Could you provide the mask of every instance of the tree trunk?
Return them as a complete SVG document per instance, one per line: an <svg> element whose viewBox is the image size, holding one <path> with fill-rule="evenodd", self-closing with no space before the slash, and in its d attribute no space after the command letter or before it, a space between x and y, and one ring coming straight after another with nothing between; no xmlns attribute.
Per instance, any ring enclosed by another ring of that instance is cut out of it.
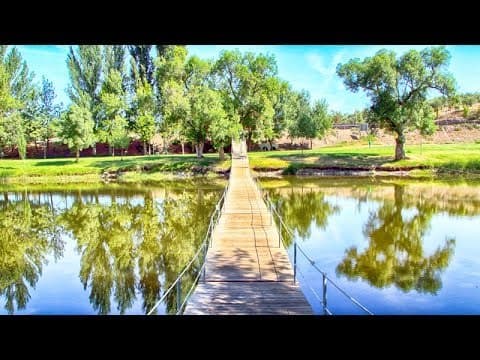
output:
<svg viewBox="0 0 480 360"><path fill-rule="evenodd" d="M185 151L184 146L185 145L184 142L181 142L182 154L183 156L185 153L184 149Z"/></svg>
<svg viewBox="0 0 480 360"><path fill-rule="evenodd" d="M203 152L204 144L203 142L199 142L199 143L195 145L196 152L197 154L197 158L202 158L203 156Z"/></svg>
<svg viewBox="0 0 480 360"><path fill-rule="evenodd" d="M46 154L48 154L49 146L49 138L47 138L46 143Z"/></svg>
<svg viewBox="0 0 480 360"><path fill-rule="evenodd" d="M46 159L46 156L48 148L48 140L46 140L44 145L43 158Z"/></svg>
<svg viewBox="0 0 480 360"><path fill-rule="evenodd" d="M146 141L144 141L143 144L144 155L146 155L147 154Z"/></svg>
<svg viewBox="0 0 480 360"><path fill-rule="evenodd" d="M96 145L97 147L97 143L94 143L93 146L92 151L92 155L95 156L96 156L97 152Z"/></svg>
<svg viewBox="0 0 480 360"><path fill-rule="evenodd" d="M310 139L310 150L314 149L313 148L313 141L314 140Z"/></svg>
<svg viewBox="0 0 480 360"><path fill-rule="evenodd" d="M152 147L150 143L148 145L148 154L151 155L152 155Z"/></svg>
<svg viewBox="0 0 480 360"><path fill-rule="evenodd" d="M76 151L76 162L79 162L80 152L80 151L78 148Z"/></svg>
<svg viewBox="0 0 480 360"><path fill-rule="evenodd" d="M112 156L112 147L109 143L108 148L108 155L111 156Z"/></svg>
<svg viewBox="0 0 480 360"><path fill-rule="evenodd" d="M224 147L222 145L219 149L219 159L220 161L224 161L225 159Z"/></svg>
<svg viewBox="0 0 480 360"><path fill-rule="evenodd" d="M405 152L404 148L405 140L405 136L402 131L402 133L397 134L396 142L395 155L395 161L405 159Z"/></svg>
<svg viewBox="0 0 480 360"><path fill-rule="evenodd" d="M112 152L112 157L116 156L115 155L115 147L113 147L111 148Z"/></svg>
<svg viewBox="0 0 480 360"><path fill-rule="evenodd" d="M247 142L246 140L247 146L247 152L250 151L254 150L253 149L252 138L251 140L252 135L250 131L247 136Z"/></svg>

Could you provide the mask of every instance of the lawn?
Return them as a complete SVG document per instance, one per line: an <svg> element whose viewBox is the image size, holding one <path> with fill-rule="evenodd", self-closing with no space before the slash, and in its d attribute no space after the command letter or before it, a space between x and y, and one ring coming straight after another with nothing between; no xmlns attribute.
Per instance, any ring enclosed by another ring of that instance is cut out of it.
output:
<svg viewBox="0 0 480 360"><path fill-rule="evenodd" d="M437 145L425 144L422 148L418 145L405 146L408 159L397 162L393 161L394 146L383 146L375 145L370 148L366 145L339 145L304 151L302 155L301 150L256 152L249 152L250 166L256 171L279 170L292 174L301 168L329 168L372 169L425 169L417 172L433 170L438 173L455 173L480 174L480 144L451 144ZM125 181L132 182L170 178L172 173L181 174L199 173L209 177L214 172L229 170L231 160L220 162L217 154L205 154L204 159L197 159L194 154L182 155L133 156L122 159L118 157L91 157L81 158L77 164L74 159L37 159L15 160L6 159L0 160L0 176L5 182L26 183L49 183L94 182L100 181L100 174L106 171L130 171L124 175Z"/></svg>
<svg viewBox="0 0 480 360"><path fill-rule="evenodd" d="M18 179L14 181L45 182L57 181L62 182L93 181L100 181L100 174L106 171L140 171L148 173L161 172L188 172L201 169L217 171L223 171L230 168L230 159L221 163L218 159L218 154L205 154L204 159L197 159L195 155L190 154L186 155L131 156L122 158L118 157L82 157L78 163L73 159L36 159L14 160L6 159L0 160L0 178L9 181Z"/></svg>
<svg viewBox="0 0 480 360"><path fill-rule="evenodd" d="M301 150L260 152L249 153L250 165L254 170L261 171L283 169L287 172L293 173L300 168L351 168L368 169L373 167L378 170L411 169L429 169L441 172L457 172L480 173L480 144L445 144L439 145L431 144L406 146L407 159L397 162L393 161L394 146L374 146L370 148L366 145L348 146L343 145L327 147L311 150L304 150L303 155Z"/></svg>

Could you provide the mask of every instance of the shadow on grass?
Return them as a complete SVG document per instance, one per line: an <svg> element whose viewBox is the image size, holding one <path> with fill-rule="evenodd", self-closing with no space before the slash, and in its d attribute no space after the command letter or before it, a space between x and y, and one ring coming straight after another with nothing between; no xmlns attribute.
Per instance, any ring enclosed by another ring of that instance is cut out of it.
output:
<svg viewBox="0 0 480 360"><path fill-rule="evenodd" d="M35 163L34 166L61 166L75 164L75 159L70 159L66 160L48 161L40 161Z"/></svg>
<svg viewBox="0 0 480 360"><path fill-rule="evenodd" d="M443 164L439 167L439 171L442 172L463 172L476 173L480 173L480 157L479 159L464 161L453 161Z"/></svg>
<svg viewBox="0 0 480 360"><path fill-rule="evenodd" d="M387 156L376 153L364 154L360 154L356 152L342 152L340 153L326 153L322 154L316 153L314 154L310 153L300 154L302 153L294 154L278 154L272 153L264 156L267 158L274 158L284 160L291 162L297 162L302 163L303 159L316 158L314 162L309 164L313 165L352 166L380 166L384 164L395 162L392 156Z"/></svg>
<svg viewBox="0 0 480 360"><path fill-rule="evenodd" d="M110 160L103 160L93 162L88 166L105 169L115 166L121 168L132 169L137 168L145 168L145 170L180 170L186 167L197 165L203 166L207 166L218 162L218 159L212 158L203 158L199 159L195 156L177 156L174 155L170 156L157 156L137 158L133 159L125 157L121 161L120 157Z"/></svg>
<svg viewBox="0 0 480 360"><path fill-rule="evenodd" d="M347 153L324 154L320 155L315 162L317 164L345 165L354 166L380 166L384 164L391 163L396 163L392 156L385 156L366 154L357 154L359 153L345 152Z"/></svg>

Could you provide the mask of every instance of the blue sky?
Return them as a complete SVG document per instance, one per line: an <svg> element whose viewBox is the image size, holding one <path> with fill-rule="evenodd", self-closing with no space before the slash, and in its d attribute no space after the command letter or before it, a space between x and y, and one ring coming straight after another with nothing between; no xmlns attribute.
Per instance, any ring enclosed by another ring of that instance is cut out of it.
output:
<svg viewBox="0 0 480 360"><path fill-rule="evenodd" d="M306 46L300 45L196 45L188 46L189 54L194 54L204 58L216 58L221 50L237 48L242 51L249 51L273 54L277 60L279 76L290 82L295 90L305 89L309 91L313 100L325 98L329 105L330 109L345 112L350 112L362 109L368 104L368 100L363 93L353 93L347 90L334 71L338 63L344 63L350 59L356 57L361 58L372 55L377 51L383 48L391 49L400 54L411 48L421 49L425 47L421 45L410 46L406 45L310 45ZM31 69L35 72L37 81L43 76L54 82L59 102L69 103L65 90L68 85L68 73L66 65L66 58L68 51L68 46L56 45L22 45L17 46ZM446 47L452 55L449 70L455 76L459 92L467 92L480 91L480 45L451 45Z"/></svg>

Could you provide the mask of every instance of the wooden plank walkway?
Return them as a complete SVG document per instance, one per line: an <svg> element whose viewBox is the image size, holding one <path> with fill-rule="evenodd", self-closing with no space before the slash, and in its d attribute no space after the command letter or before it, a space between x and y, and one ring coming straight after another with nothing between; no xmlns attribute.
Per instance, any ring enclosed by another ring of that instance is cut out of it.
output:
<svg viewBox="0 0 480 360"><path fill-rule="evenodd" d="M293 283L293 270L286 251L279 243L279 232L251 176L247 157L239 148L245 148L245 144L232 144L234 150L230 178L229 189L226 195L224 210L212 235L212 246L207 253L205 281L199 283L188 303L184 315L209 314L223 315L232 314L313 314L312 310L298 286Z"/></svg>

